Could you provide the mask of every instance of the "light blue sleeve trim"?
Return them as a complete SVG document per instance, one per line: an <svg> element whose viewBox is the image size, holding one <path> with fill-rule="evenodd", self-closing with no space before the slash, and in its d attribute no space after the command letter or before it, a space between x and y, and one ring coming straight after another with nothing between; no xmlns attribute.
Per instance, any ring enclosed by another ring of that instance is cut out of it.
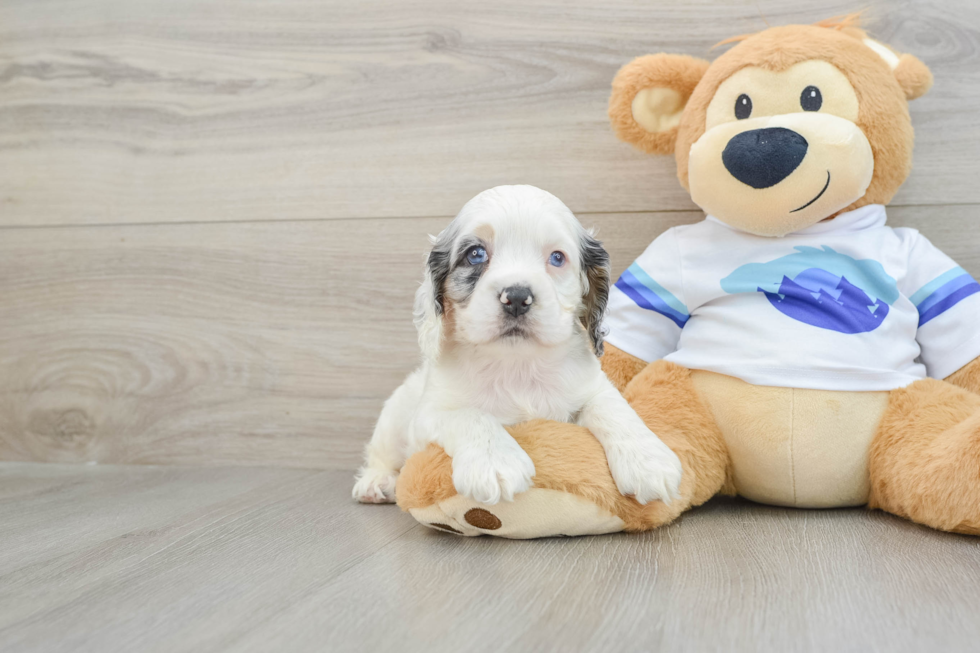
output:
<svg viewBox="0 0 980 653"><path fill-rule="evenodd" d="M955 293L965 287L977 283L970 274L963 274L954 278L941 286L915 306L920 314L925 312Z"/></svg>
<svg viewBox="0 0 980 653"><path fill-rule="evenodd" d="M917 306L939 288L948 282L959 276L969 274L961 267L956 267L934 279L914 293L909 299L913 305Z"/></svg>
<svg viewBox="0 0 980 653"><path fill-rule="evenodd" d="M677 297L658 283L651 277L635 262L627 270L642 284L655 293L671 308L679 314L688 317L690 313L684 303L680 301Z"/></svg>

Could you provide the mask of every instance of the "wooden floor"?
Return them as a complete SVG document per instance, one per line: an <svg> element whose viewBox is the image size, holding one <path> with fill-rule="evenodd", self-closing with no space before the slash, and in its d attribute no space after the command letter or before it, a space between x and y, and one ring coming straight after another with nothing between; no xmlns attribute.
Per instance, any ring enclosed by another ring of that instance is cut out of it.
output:
<svg viewBox="0 0 980 653"><path fill-rule="evenodd" d="M465 538L428 530L392 506L361 506L349 501L350 473L311 470L1 463L0 468L0 650L5 652L210 651L710 651L975 651L980 641L980 539L936 533L881 513L779 509L720 499L686 515L680 522L652 533L531 541Z"/></svg>

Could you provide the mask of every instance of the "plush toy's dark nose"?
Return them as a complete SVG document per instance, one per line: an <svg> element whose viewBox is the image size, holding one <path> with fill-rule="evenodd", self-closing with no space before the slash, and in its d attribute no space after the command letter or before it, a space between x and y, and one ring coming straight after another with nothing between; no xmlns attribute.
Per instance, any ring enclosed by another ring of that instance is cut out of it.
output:
<svg viewBox="0 0 980 653"><path fill-rule="evenodd" d="M525 314L530 308L533 301L533 297L530 288L523 286L511 286L503 290L500 296L503 310L508 314L515 317Z"/></svg>
<svg viewBox="0 0 980 653"><path fill-rule="evenodd" d="M804 137L798 133L789 129L777 127L745 131L734 136L728 143L722 154L723 163L729 172L738 180L756 189L768 188L777 184L791 174L799 165L806 155L808 144Z"/></svg>

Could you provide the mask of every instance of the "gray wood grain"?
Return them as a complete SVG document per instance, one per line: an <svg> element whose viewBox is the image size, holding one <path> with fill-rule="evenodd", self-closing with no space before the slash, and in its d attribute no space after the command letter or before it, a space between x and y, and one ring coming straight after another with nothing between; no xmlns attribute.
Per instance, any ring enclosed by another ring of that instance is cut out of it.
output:
<svg viewBox="0 0 980 653"><path fill-rule="evenodd" d="M274 465L336 469L354 467L384 399L417 363L418 353L410 308L430 232L437 232L449 218L334 221L7 229L0 242L0 459L69 462ZM975 230L977 206L892 208L892 223L917 227L974 274L980 275L980 234ZM664 228L702 218L694 212L583 215L583 224L597 226L619 274Z"/></svg>
<svg viewBox="0 0 980 653"><path fill-rule="evenodd" d="M980 631L975 609L980 596L980 539L934 532L884 514L853 510L810 511L765 507L739 501L715 501L686 515L679 523L650 533L524 542L460 538L425 529L392 506L362 506L349 502L350 472L326 471L39 465L0 463L0 649L7 651L320 651L324 650L475 651L613 650L636 651L871 651L974 650Z"/></svg>
<svg viewBox="0 0 980 653"><path fill-rule="evenodd" d="M0 459L66 462L231 463L347 468L354 466L384 399L419 361L411 316L412 299L421 275L428 233L440 231L449 218L312 222L59 228L7 230L0 247L0 391ZM621 267L667 226L697 218L688 212L595 217Z"/></svg>
<svg viewBox="0 0 980 653"><path fill-rule="evenodd" d="M694 207L675 179L673 159L642 155L613 138L605 113L611 79L618 68L636 56L660 50L712 58L711 46L724 38L777 24L811 22L869 5L865 23L882 39L930 64L938 81L931 94L911 105L918 138L915 170L895 204L977 203L980 84L979 5L971 0L789 2L785 0L645 2L428 0L408 3L395 0L241 2L234 0L98 0L94 2L7 0L0 9L0 225L17 225L224 221L451 215L474 193L501 183L532 183L557 193L577 212L689 210Z"/></svg>

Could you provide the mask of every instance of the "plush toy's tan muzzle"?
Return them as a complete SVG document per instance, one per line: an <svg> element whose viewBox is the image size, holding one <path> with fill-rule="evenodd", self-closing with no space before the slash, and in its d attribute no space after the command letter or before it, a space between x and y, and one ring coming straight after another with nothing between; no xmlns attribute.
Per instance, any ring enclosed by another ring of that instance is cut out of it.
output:
<svg viewBox="0 0 980 653"><path fill-rule="evenodd" d="M850 120L825 113L797 112L722 123L708 130L691 146L689 162L689 184L693 201L709 214L738 229L763 236L782 236L807 227L835 213L864 195L872 179L874 160L870 144L861 129Z"/></svg>

